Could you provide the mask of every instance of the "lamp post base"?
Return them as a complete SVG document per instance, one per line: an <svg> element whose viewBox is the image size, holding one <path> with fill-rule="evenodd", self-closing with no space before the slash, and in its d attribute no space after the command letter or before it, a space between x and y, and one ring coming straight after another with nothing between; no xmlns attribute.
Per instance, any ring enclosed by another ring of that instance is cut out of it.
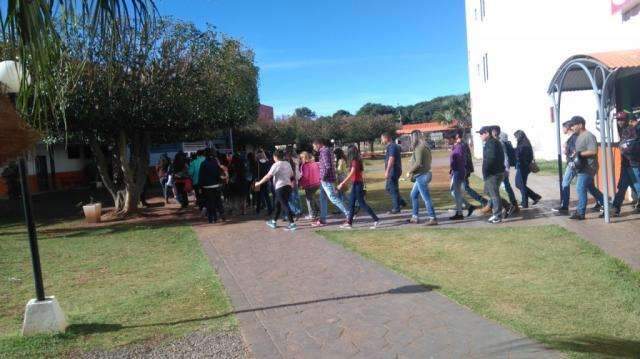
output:
<svg viewBox="0 0 640 359"><path fill-rule="evenodd" d="M22 331L22 336L28 336L42 334L51 334L64 333L68 325L64 314L57 300L53 297L48 297L43 301L37 301L37 299L32 299L27 303Z"/></svg>

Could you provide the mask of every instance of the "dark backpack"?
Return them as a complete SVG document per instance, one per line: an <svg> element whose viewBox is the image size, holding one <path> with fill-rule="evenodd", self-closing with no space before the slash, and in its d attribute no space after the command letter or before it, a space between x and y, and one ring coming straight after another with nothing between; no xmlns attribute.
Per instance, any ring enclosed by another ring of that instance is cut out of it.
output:
<svg viewBox="0 0 640 359"><path fill-rule="evenodd" d="M508 141L504 142L504 143L506 151L505 155L507 156L510 168L511 167L515 167L517 161L516 152L514 148L511 143L511 142Z"/></svg>

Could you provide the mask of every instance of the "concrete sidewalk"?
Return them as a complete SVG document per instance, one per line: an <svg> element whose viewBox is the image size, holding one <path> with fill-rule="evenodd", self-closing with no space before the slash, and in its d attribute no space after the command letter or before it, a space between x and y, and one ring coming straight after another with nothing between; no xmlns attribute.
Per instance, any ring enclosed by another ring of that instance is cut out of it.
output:
<svg viewBox="0 0 640 359"><path fill-rule="evenodd" d="M204 249L220 276L232 300L242 333L253 355L258 358L343 358L347 357L370 358L458 358L462 357L485 358L542 358L560 356L540 345L492 322L451 301L435 291L437 283L427 286L420 286L382 267L325 240L305 225L296 232L268 229L262 220L214 226L201 225L195 227Z"/></svg>

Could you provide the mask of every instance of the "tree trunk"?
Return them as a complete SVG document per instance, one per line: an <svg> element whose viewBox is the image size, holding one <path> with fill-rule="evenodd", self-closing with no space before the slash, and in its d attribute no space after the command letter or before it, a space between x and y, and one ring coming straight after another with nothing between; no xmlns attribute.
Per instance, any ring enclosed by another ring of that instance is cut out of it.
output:
<svg viewBox="0 0 640 359"><path fill-rule="evenodd" d="M92 149L96 155L96 159L98 170L105 186L110 193L114 201L116 213L121 216L126 216L134 213L138 211L139 198L147 180L147 174L149 166L149 135L145 133L138 133L133 135L131 139L125 131L121 130L118 135L116 146L113 156L113 160L117 165L118 169L122 171L122 185L119 186L109 177L108 164L102 151L94 134L90 140Z"/></svg>
<svg viewBox="0 0 640 359"><path fill-rule="evenodd" d="M374 142L373 140L369 142L370 148L370 152L373 157L374 151Z"/></svg>

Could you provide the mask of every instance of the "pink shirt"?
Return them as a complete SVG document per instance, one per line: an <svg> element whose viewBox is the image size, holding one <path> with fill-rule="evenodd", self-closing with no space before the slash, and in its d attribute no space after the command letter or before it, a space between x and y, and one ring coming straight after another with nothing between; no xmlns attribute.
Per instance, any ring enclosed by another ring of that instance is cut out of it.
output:
<svg viewBox="0 0 640 359"><path fill-rule="evenodd" d="M306 163L302 164L301 168L302 176L299 181L299 186L304 189L307 188L311 188L320 186L320 168L318 162L312 162L310 163Z"/></svg>

